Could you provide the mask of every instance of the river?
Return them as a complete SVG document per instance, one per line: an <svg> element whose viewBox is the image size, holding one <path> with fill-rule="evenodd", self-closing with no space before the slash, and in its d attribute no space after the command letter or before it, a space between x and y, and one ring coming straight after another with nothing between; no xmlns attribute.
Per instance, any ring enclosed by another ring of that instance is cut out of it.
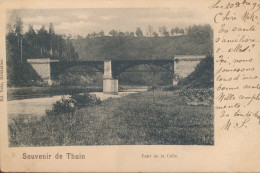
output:
<svg viewBox="0 0 260 173"><path fill-rule="evenodd" d="M69 97L69 95L61 96L63 95L55 95L57 96L53 96L38 98L32 98L17 100L12 100L7 102L8 112L8 119L13 118L20 115L24 115L41 116L45 114L46 109L51 109L53 104L57 101L61 99L63 97ZM119 98L127 95L130 94L136 93L141 91L142 90L137 91L129 90L130 91L120 92L117 94L119 95L105 94L102 92L92 92L89 94L93 94L97 96L102 101L109 98Z"/></svg>

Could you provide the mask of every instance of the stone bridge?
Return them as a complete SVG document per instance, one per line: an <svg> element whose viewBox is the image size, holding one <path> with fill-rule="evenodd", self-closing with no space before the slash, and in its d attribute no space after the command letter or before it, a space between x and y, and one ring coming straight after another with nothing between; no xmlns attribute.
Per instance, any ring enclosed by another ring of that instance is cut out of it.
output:
<svg viewBox="0 0 260 173"><path fill-rule="evenodd" d="M32 66L45 83L46 82L49 86L54 84L59 83L59 75L63 73L66 70L72 67L79 66L87 66L91 67L95 69L99 72L103 73L103 93L109 93L118 94L118 76L129 68L140 65L146 65L150 66L153 65L158 66L165 71L169 71L174 76L173 81L173 85L177 85L179 79L185 77L193 71L198 63L206 56L174 56L174 58L169 60L114 60L92 61L63 61L59 62L58 60L50 60L49 58L45 59L29 59L27 60Z"/></svg>

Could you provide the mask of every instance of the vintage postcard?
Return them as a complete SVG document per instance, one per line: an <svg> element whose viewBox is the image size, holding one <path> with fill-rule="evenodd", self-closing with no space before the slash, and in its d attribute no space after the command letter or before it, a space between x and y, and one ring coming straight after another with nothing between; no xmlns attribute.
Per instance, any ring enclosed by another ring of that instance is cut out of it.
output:
<svg viewBox="0 0 260 173"><path fill-rule="evenodd" d="M99 1L87 0L34 0L0 1L1 12L0 63L1 171L6 172L259 172L260 146L260 43L260 0L254 0L167 0L130 0L103 0Z"/></svg>

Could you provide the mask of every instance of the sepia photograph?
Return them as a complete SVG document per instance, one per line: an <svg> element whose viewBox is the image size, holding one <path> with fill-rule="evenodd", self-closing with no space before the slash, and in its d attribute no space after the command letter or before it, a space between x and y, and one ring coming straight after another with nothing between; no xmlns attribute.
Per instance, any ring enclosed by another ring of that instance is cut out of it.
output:
<svg viewBox="0 0 260 173"><path fill-rule="evenodd" d="M190 8L113 8L41 9L6 9L6 45L8 140L8 147L78 146L133 145L201 145L214 146L214 65L213 42L213 27L200 9Z"/></svg>

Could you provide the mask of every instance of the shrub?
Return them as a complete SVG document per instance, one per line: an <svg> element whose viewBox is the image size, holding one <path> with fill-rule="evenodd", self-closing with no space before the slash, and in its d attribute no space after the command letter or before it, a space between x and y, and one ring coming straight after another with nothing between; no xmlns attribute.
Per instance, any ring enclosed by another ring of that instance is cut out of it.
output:
<svg viewBox="0 0 260 173"><path fill-rule="evenodd" d="M78 108L78 109L83 107L92 106L98 104L102 103L101 102L101 100L94 95L91 95L87 93L83 93L85 94L76 94L71 96L70 100L72 101L76 108Z"/></svg>
<svg viewBox="0 0 260 173"><path fill-rule="evenodd" d="M185 89L179 90L179 96L184 97L187 102L206 102L213 103L214 97L214 93L213 89L206 89L203 88L199 89Z"/></svg>
<svg viewBox="0 0 260 173"><path fill-rule="evenodd" d="M64 96L60 101L57 101L53 106L51 110L46 110L47 117L49 115L60 115L66 113L73 113L78 109L82 108L83 107L91 106L96 104L100 104L101 103L100 99L93 95L91 95L88 93L84 93L82 94L74 94L72 95L67 99L66 100Z"/></svg>
<svg viewBox="0 0 260 173"><path fill-rule="evenodd" d="M49 145L66 145L71 142L75 138L77 131L85 125L83 122L84 115L80 114L77 114L77 112L80 108L92 106L101 103L100 99L88 93L78 94L73 95L68 98L63 97L61 100L56 102L50 110L46 110L46 115L38 119L31 119L25 118L21 116L15 119L13 119L14 123L9 124L9 138L11 146L33 146L42 145L40 146Z"/></svg>

